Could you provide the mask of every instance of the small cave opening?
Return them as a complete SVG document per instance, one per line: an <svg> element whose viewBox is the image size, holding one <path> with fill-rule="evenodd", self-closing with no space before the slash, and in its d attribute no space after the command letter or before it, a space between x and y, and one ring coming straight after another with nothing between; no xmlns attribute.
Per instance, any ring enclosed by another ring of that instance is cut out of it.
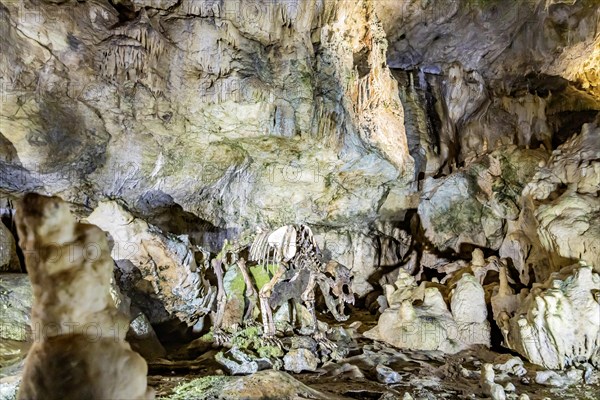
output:
<svg viewBox="0 0 600 400"><path fill-rule="evenodd" d="M524 76L518 78L512 82L512 87L510 95L513 96L524 90L534 95L541 97L546 97L551 93L558 93L563 91L572 83L566 79L562 77L554 75L549 75L541 73L530 72Z"/></svg>
<svg viewBox="0 0 600 400"><path fill-rule="evenodd" d="M556 149L568 139L581 131L582 126L587 123L592 123L597 119L600 114L600 110L577 110L573 111L564 111L548 115L548 121L553 131L552 142L552 148Z"/></svg>

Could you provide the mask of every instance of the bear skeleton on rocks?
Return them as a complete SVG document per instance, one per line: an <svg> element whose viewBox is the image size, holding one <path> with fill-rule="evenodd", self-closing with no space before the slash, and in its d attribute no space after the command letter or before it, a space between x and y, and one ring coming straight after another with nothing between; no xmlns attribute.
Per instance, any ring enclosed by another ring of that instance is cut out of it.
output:
<svg viewBox="0 0 600 400"><path fill-rule="evenodd" d="M273 317L272 300L277 286L281 286L287 272L293 272L289 282L295 281L302 274L308 272L308 280L299 297L310 312L311 318L310 331L320 342L324 342L324 337L318 330L315 306L315 290L318 285L325 298L327 307L337 321L346 321L348 317L343 314L345 303L354 304L354 298L351 288L352 279L350 271L345 267L334 261L325 262L311 230L307 225L285 225L273 231L259 231L250 248L250 260L255 261L266 269L270 265L276 265L276 270L270 281L259 290L260 307L263 325L263 335L266 340L274 339L276 331ZM291 293L284 294L278 293L279 302L297 298L297 294Z"/></svg>

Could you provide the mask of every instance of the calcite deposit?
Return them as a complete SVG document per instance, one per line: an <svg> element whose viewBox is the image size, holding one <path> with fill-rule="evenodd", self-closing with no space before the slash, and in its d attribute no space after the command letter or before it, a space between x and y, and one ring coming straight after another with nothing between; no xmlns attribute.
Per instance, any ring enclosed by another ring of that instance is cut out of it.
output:
<svg viewBox="0 0 600 400"><path fill-rule="evenodd" d="M376 327L365 333L366 337L387 342L397 347L418 350L438 350L449 353L455 353L471 345L477 344L490 345L490 327L488 322L484 291L480 283L471 275L467 273L462 276L451 293L450 308L439 289L434 286L428 287L424 281L419 287L413 277L401 271L396 285L386 287L387 302L390 306L382 314Z"/></svg>
<svg viewBox="0 0 600 400"><path fill-rule="evenodd" d="M589 362L597 366L600 361L600 304L598 297L600 286L600 276L592 271L592 268L575 265L552 275L544 284L535 286L516 308L513 312L501 311L494 316L503 333L505 345L521 354L534 363L550 369L561 369L576 364ZM504 295L501 290L497 296Z"/></svg>
<svg viewBox="0 0 600 400"><path fill-rule="evenodd" d="M103 232L96 226L78 223L71 214L66 203L57 198L29 194L23 198L18 208L17 223L20 239L33 289L33 298L31 327L35 332L36 338L27 356L18 398L22 399L39 398L56 399L63 398L115 398L148 399L153 398L153 390L146 386L147 364L140 355L132 351L128 343L124 340L128 325L126 317L117 310L110 294L110 283L113 270L113 262L109 255L107 242Z"/></svg>
<svg viewBox="0 0 600 400"><path fill-rule="evenodd" d="M578 259L598 269L600 265L600 199L597 194L600 187L600 126L596 124L587 124L582 127L581 133L571 138L555 150L549 160L536 174L527 187L526 193L540 203L535 212L535 217L539 224L538 231L541 243L548 250L568 259Z"/></svg>
<svg viewBox="0 0 600 400"><path fill-rule="evenodd" d="M421 200L419 204L419 213L426 237L440 250L452 249L458 253L464 245L485 247L498 250L505 235L507 222L518 218L520 211L520 196L523 188L533 176L539 163L545 160L546 156L544 152L539 150L520 150L513 146L491 153L473 161L469 166L446 177L438 179L429 179L425 181Z"/></svg>

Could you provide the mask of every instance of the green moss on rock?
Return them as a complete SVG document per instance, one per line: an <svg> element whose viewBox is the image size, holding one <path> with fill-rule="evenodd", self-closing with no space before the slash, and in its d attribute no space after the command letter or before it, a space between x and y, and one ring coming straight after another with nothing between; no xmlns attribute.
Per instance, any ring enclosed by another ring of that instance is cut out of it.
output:
<svg viewBox="0 0 600 400"><path fill-rule="evenodd" d="M163 398L165 400L197 400L218 398L222 385L227 382L229 378L224 376L205 376L180 385L176 387L171 395Z"/></svg>

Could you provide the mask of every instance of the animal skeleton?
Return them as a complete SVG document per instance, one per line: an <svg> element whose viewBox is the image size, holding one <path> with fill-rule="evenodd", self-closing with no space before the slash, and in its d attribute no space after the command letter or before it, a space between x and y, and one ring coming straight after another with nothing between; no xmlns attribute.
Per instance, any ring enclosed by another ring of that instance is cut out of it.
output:
<svg viewBox="0 0 600 400"><path fill-rule="evenodd" d="M266 231L258 233L253 242L250 249L249 260L257 262L265 268L270 264L276 265L277 269L270 281L259 290L259 298L265 338L273 338L275 334L275 328L270 301L275 285L281 281L288 270L294 270L295 274L290 281L294 281L302 272L309 271L308 282L300 297L302 301L310 312L312 321L311 328L312 333L318 335L317 322L315 310L315 289L318 284L326 299L326 304L338 322L349 318L343 314L344 303L354 303L354 298L350 288L351 280L350 270L335 262L324 263L322 255L311 230L307 225L286 225L272 232ZM338 299L337 307L329 293L330 288Z"/></svg>

